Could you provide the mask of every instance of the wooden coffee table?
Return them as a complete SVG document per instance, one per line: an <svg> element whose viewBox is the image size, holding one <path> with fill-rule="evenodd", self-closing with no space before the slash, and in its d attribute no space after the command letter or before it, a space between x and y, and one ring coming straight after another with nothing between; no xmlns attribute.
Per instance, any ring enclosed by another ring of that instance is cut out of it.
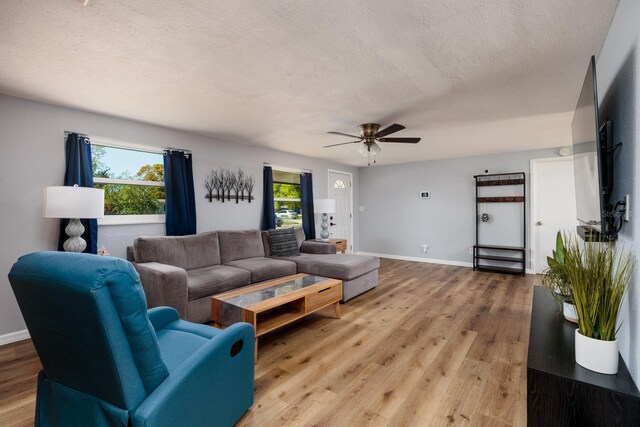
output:
<svg viewBox="0 0 640 427"><path fill-rule="evenodd" d="M215 327L223 328L238 322L246 322L252 324L255 329L255 360L257 361L258 338L263 335L330 305L333 305L336 318L340 318L340 301L342 297L342 280L304 274L297 274L226 292L212 297L212 319Z"/></svg>

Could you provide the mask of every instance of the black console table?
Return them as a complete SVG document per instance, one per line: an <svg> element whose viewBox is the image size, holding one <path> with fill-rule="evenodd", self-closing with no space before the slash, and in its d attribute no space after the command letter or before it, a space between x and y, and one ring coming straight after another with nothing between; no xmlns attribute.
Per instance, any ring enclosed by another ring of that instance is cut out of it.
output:
<svg viewBox="0 0 640 427"><path fill-rule="evenodd" d="M527 418L529 427L546 426L640 426L640 394L621 356L618 375L599 374L586 369L575 363L574 348L574 335L576 326L566 321L549 292L543 287L535 286L534 292L528 353L527 376Z"/></svg>

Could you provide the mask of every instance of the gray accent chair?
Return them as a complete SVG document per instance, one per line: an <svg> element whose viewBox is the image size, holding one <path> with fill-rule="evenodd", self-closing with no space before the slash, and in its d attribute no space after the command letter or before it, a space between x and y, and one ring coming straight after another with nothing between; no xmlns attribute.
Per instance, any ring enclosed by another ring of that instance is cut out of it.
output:
<svg viewBox="0 0 640 427"><path fill-rule="evenodd" d="M334 245L312 241L305 241L303 229L296 229L296 237L301 252L300 256L279 258L271 257L270 241L268 232L257 230L207 232L189 236L171 237L139 237L135 239L133 247L127 248L127 256L139 273L149 307L170 306L177 310L181 318L192 322L206 323L211 321L211 296L222 292L260 282L298 273L306 273L343 280L343 302L377 286L379 259L375 257L349 254L337 255Z"/></svg>

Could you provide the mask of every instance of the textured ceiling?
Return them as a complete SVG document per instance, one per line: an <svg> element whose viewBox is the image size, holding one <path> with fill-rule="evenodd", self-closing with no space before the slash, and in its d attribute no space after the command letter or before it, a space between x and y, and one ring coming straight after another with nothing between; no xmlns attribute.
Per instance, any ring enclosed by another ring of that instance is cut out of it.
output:
<svg viewBox="0 0 640 427"><path fill-rule="evenodd" d="M87 8L75 0L1 0L0 9L0 93L172 127L237 142L252 144L357 165L366 165L366 159L357 156L357 144L325 149L321 146L349 140L326 134L330 129L355 134L359 123L404 124L408 129L392 136L422 136L418 145L383 145L377 163L384 164L567 145L570 140L570 121L590 56L599 52L612 19L618 0L490 0L328 1L92 0Z"/></svg>

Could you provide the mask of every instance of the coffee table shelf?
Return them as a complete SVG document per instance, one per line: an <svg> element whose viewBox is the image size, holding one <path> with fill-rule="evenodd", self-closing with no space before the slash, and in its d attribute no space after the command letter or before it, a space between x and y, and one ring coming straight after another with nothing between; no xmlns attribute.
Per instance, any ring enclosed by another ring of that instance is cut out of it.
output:
<svg viewBox="0 0 640 427"><path fill-rule="evenodd" d="M223 328L242 321L252 324L255 329L255 357L257 362L258 337L302 318L314 312L329 306L333 305L336 318L340 318L340 307L339 303L342 298L342 280L304 274L298 274L250 286L245 287L213 296L211 301L213 322L216 327Z"/></svg>
<svg viewBox="0 0 640 427"><path fill-rule="evenodd" d="M259 337L278 328L301 318L307 314L304 308L304 299L298 299L278 307L262 312L256 313L256 336Z"/></svg>

